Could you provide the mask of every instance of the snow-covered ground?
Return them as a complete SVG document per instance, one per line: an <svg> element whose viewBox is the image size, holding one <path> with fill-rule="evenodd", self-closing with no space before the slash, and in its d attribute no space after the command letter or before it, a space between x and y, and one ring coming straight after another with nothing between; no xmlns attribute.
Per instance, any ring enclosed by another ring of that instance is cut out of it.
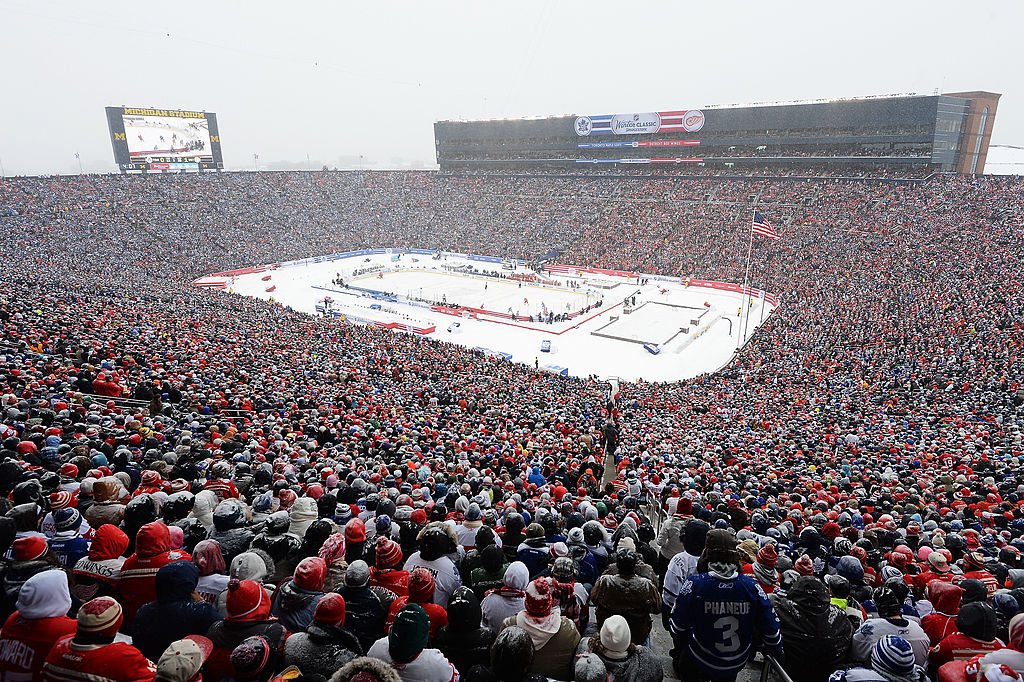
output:
<svg viewBox="0 0 1024 682"><path fill-rule="evenodd" d="M520 265L515 271L502 270L502 265L449 256L437 260L429 256L377 254L306 264L230 277L210 277L196 282L223 281L232 293L274 300L308 313L322 312L326 296L331 312L360 320L422 328L434 327L433 338L510 355L513 361L568 370L573 376L619 377L626 380L674 381L716 371L729 362L739 342L741 294L652 279L640 282L635 278L589 273L579 275L536 273ZM755 299L747 317L747 339L771 312L771 305ZM438 312L455 307L486 309L474 319ZM560 314L585 311L571 319L549 323L536 318L542 314ZM506 278L510 275L541 277L543 283L521 282ZM650 354L642 344L660 345L660 354ZM544 340L550 341L550 352L540 351ZM395 300L381 300L381 295L393 295ZM535 320L510 318L509 313Z"/></svg>

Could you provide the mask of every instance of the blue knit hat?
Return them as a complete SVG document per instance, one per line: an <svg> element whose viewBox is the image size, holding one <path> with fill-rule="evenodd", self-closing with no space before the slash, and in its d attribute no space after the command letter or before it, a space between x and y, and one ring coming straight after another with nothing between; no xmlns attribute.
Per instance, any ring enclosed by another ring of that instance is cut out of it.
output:
<svg viewBox="0 0 1024 682"><path fill-rule="evenodd" d="M897 635L886 635L877 642L872 652L871 660L872 666L877 672L891 674L889 675L902 677L910 675L914 671L915 661L913 648L907 640Z"/></svg>

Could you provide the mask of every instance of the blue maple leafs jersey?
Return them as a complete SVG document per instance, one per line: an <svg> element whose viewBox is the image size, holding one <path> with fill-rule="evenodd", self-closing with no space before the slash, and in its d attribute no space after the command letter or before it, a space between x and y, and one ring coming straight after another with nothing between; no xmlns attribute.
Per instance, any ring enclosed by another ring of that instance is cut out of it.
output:
<svg viewBox="0 0 1024 682"><path fill-rule="evenodd" d="M711 573L702 573L690 577L682 586L670 619L670 630L677 648L686 647L691 661L705 674L711 677L728 677L736 675L745 665L752 653L752 646L759 641L772 655L781 656L781 644L780 623L768 598L756 580L747 575L737 575L727 578Z"/></svg>

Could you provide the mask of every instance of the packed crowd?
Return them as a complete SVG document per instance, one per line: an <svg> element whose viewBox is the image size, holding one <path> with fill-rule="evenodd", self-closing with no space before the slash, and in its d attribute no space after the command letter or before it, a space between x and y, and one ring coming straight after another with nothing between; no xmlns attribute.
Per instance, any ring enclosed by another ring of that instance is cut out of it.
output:
<svg viewBox="0 0 1024 682"><path fill-rule="evenodd" d="M774 657L794 680L1017 680L1024 671L1024 484L1021 475L1019 330L1024 183L1010 179L938 178L922 186L751 181L446 177L428 173L299 173L158 177L25 178L0 182L0 444L1 680L508 680L728 680L759 651ZM195 289L188 282L208 272L368 246L440 248L530 259L559 248L564 262L721 280L741 281L754 202L784 236L777 242L755 242L752 282L778 294L783 304L725 371L676 384L624 383L615 395L597 378L562 378L442 342L298 314L277 304Z"/></svg>

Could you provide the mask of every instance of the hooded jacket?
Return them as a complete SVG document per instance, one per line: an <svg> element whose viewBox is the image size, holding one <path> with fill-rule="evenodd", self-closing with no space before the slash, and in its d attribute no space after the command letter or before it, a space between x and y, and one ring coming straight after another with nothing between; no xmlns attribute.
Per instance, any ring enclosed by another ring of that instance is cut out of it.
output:
<svg viewBox="0 0 1024 682"><path fill-rule="evenodd" d="M525 598L525 590L529 581L529 573L527 567L521 562L516 561L509 565L504 576L503 587L489 591L481 602L482 618L482 625L497 634L501 628L502 622L509 617L515 615L524 608Z"/></svg>
<svg viewBox="0 0 1024 682"><path fill-rule="evenodd" d="M346 604L346 621L348 628L357 638L364 651L368 649L375 641L385 634L385 628L388 612L377 593L368 586L359 587L346 585L341 592Z"/></svg>
<svg viewBox="0 0 1024 682"><path fill-rule="evenodd" d="M225 562L229 564L234 557L248 549L255 535L247 526L246 510L243 502L230 498L218 504L213 513L213 529L209 534L209 539L215 540L220 546Z"/></svg>
<svg viewBox="0 0 1024 682"><path fill-rule="evenodd" d="M107 596L112 594L116 588L125 559L123 555L129 544L128 536L115 525L105 524L95 530L88 556L81 559L75 564L73 571L74 585L72 592L79 599L84 602L99 596Z"/></svg>
<svg viewBox="0 0 1024 682"><path fill-rule="evenodd" d="M75 619L69 618L65 615L71 607L71 600L66 573L60 571L44 571L27 580L19 592L16 604L17 610L7 620L0 631L0 680L26 680L37 679L50 649L61 638L75 633L77 624Z"/></svg>
<svg viewBox="0 0 1024 682"><path fill-rule="evenodd" d="M349 662L330 677L330 682L349 682L357 675L361 673L367 673L378 682L401 682L401 678L393 668L382 660L365 656L361 656Z"/></svg>
<svg viewBox="0 0 1024 682"><path fill-rule="evenodd" d="M296 665L305 676L321 675L328 678L345 665L362 654L362 649L356 636L343 627L314 621L308 627L305 632L299 632L292 635L285 642L283 653L283 666Z"/></svg>
<svg viewBox="0 0 1024 682"><path fill-rule="evenodd" d="M300 538L304 536L307 529L312 522L317 520L318 516L318 511L315 499L307 497L299 497L288 511L290 522L288 532Z"/></svg>
<svg viewBox="0 0 1024 682"><path fill-rule="evenodd" d="M320 590L310 590L299 587L294 580L289 580L277 591L273 598L271 611L290 632L304 631L312 621L317 604L326 594Z"/></svg>
<svg viewBox="0 0 1024 682"><path fill-rule="evenodd" d="M276 669L278 660L288 634L286 628L270 615L271 602L264 592L260 596L257 603L243 616L234 619L230 618L214 622L205 634L213 642L213 650L203 668L203 678L209 680L219 680L232 677L234 673L230 660L230 656L235 647L248 637L255 636L263 636L270 643L271 655L268 667Z"/></svg>
<svg viewBox="0 0 1024 682"><path fill-rule="evenodd" d="M440 628L434 636L434 645L461 671L467 671L474 665L481 664L486 666L490 665L490 649L495 639L495 635L490 629L481 626L482 613L480 604L472 590L466 587L460 587L454 593L447 611L448 624Z"/></svg>
<svg viewBox="0 0 1024 682"><path fill-rule="evenodd" d="M656 584L647 578L638 575L628 576L606 574L599 578L591 593L591 600L596 606L596 614L598 626L602 625L606 618L612 615L622 615L630 625L632 642L642 644L650 634L652 626L651 614L660 613L661 599Z"/></svg>
<svg viewBox="0 0 1024 682"><path fill-rule="evenodd" d="M93 485L93 503L85 513L85 517L91 528L98 528L104 524L119 525L124 518L125 506L119 502L118 497L121 488L119 482L110 476L99 480Z"/></svg>
<svg viewBox="0 0 1024 682"><path fill-rule="evenodd" d="M190 556L184 551L170 549L171 544L169 530L163 523L155 522L143 526L138 533L136 552L127 558L122 566L118 585L119 601L123 609L125 628L131 628L136 611L144 604L157 599L155 578L160 568L169 563L176 561L190 561Z"/></svg>
<svg viewBox="0 0 1024 682"><path fill-rule="evenodd" d="M928 585L927 590L928 596L934 608L933 612L923 617L921 621L922 628L928 636L931 646L936 645L949 635L957 631L956 620L963 591L960 587L947 582L937 581L931 581Z"/></svg>
<svg viewBox="0 0 1024 682"><path fill-rule="evenodd" d="M1014 669L1019 674L1024 674L1024 614L1018 614L1011 619L1008 627L1009 633L1009 640L1006 648L987 654L981 659L982 664L1007 665Z"/></svg>
<svg viewBox="0 0 1024 682"><path fill-rule="evenodd" d="M198 581L198 568L190 561L176 561L162 567L156 574L155 583L157 599L139 608L135 618L133 644L150 660L158 660L169 644L190 634L205 633L213 623L223 618L212 604L202 601L193 601L192 596Z"/></svg>
<svg viewBox="0 0 1024 682"><path fill-rule="evenodd" d="M831 603L828 590L822 582L812 577L800 577L785 596L773 596L771 600L780 622L783 644L786 654L784 666L795 682L808 682L825 679L846 656L854 630L844 611Z"/></svg>
<svg viewBox="0 0 1024 682"><path fill-rule="evenodd" d="M929 657L929 663L937 667L953 660L968 660L974 656L981 655L1003 648L1003 644L996 639L996 613L987 603L970 603L964 605L957 614L956 623L958 631L944 638L932 651Z"/></svg>
<svg viewBox="0 0 1024 682"><path fill-rule="evenodd" d="M212 490L203 490L195 495L194 503L191 514L200 521L207 530L213 529L213 516L214 510L218 503L218 497Z"/></svg>
<svg viewBox="0 0 1024 682"><path fill-rule="evenodd" d="M662 663L658 657L650 648L640 645L630 645L628 655L624 658L618 659L607 656L600 642L600 635L592 637L582 637L577 649L577 656L589 653L595 654L604 665L609 680L617 682L661 682L664 678L664 671Z"/></svg>

